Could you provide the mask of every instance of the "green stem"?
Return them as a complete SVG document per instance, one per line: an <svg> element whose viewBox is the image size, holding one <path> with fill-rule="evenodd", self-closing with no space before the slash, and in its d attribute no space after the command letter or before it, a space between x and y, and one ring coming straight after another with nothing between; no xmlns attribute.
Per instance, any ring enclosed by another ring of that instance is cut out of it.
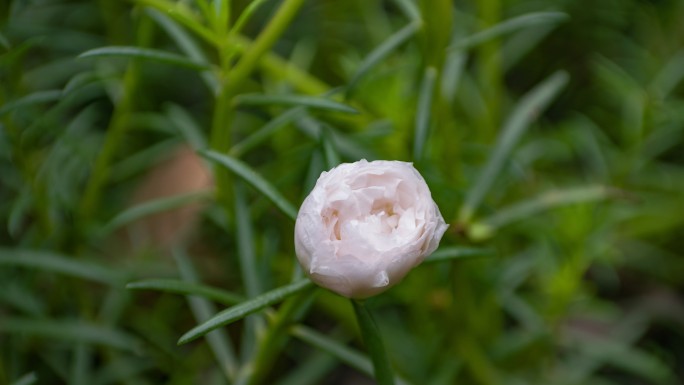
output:
<svg viewBox="0 0 684 385"><path fill-rule="evenodd" d="M285 30L290 23L305 0L285 0L273 18L247 51L242 56L240 60L230 73L226 81L225 88L226 93L230 95L236 91L250 75L264 54L268 52Z"/></svg>
<svg viewBox="0 0 684 385"><path fill-rule="evenodd" d="M372 361L374 369L375 379L379 385L394 385L394 375L378 328L371 314L362 301L351 300L352 302L363 339Z"/></svg>

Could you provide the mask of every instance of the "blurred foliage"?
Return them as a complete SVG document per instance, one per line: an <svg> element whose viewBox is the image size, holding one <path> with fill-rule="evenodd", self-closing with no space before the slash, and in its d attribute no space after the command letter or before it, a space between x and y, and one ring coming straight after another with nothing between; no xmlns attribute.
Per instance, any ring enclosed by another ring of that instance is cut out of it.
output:
<svg viewBox="0 0 684 385"><path fill-rule="evenodd" d="M408 384L666 384L684 383L684 84L684 0L466 0L322 0L318 1L140 0L11 0L0 3L0 316L0 383L139 384L166 383L358 384L372 373L349 302L325 290L305 290L292 296L256 297L300 278L292 244L293 212L321 172L343 161L390 159L413 161L426 178L450 228L435 259L414 270L401 284L366 303L378 322L396 377ZM269 299L249 311L263 310L188 345L175 346L181 335L225 307L253 297ZM194 162L213 176L205 181L196 168L172 167L183 145L205 155ZM139 194L155 172L156 193ZM158 229L167 235L163 243L153 235Z"/></svg>

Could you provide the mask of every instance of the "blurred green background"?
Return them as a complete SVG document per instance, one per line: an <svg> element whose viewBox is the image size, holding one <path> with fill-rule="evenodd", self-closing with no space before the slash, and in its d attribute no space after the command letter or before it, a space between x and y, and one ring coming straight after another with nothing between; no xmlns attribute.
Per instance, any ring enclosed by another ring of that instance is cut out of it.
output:
<svg viewBox="0 0 684 385"><path fill-rule="evenodd" d="M0 384L373 384L370 364L349 301L324 290L307 291L183 346L175 345L181 335L216 312L301 277L293 252L293 215L321 172L340 163L364 158L412 161L425 177L450 228L437 253L394 288L367 301L381 331L397 379L408 384L679 384L684 380L684 0L386 0L131 0L4 0L0 8Z"/></svg>

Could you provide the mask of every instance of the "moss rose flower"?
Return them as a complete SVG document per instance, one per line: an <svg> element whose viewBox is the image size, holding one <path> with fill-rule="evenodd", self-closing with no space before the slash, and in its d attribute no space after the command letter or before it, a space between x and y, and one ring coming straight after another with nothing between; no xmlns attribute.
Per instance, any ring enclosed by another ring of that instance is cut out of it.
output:
<svg viewBox="0 0 684 385"><path fill-rule="evenodd" d="M448 227L433 200L426 182L411 163L396 161L372 161L363 160L353 163L342 164L327 172L322 173L313 190L304 201L299 211L295 227L295 249L300 264L314 282L344 296L354 298L364 298L380 293L395 284L436 249L442 236Z"/></svg>

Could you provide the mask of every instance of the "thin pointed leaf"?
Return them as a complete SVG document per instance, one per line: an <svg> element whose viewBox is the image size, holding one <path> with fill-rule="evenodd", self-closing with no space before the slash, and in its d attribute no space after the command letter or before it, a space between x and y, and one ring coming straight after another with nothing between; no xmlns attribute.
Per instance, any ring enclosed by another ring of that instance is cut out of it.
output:
<svg viewBox="0 0 684 385"><path fill-rule="evenodd" d="M150 168L150 166L172 153L179 145L179 139L172 136L172 138L161 141L146 148L134 154L111 166L110 176L109 179L112 184L123 181Z"/></svg>
<svg viewBox="0 0 684 385"><path fill-rule="evenodd" d="M237 241L237 248L242 281L248 298L252 298L263 292L263 287L257 267L257 261L250 209L245 196L244 184L240 181L235 181L234 186L235 210L235 230ZM265 325L263 317L255 315L246 319L245 328L242 334L241 351L246 360L250 360L257 345L257 335L263 330Z"/></svg>
<svg viewBox="0 0 684 385"><path fill-rule="evenodd" d="M400 46L411 38L420 28L421 23L418 20L410 23L398 31L388 38L371 52L361 63L349 82L347 94L351 94L353 90L361 78L362 78L374 67Z"/></svg>
<svg viewBox="0 0 684 385"><path fill-rule="evenodd" d="M140 343L137 339L130 335L121 331L101 326L80 321L63 321L43 319L34 319L14 317L5 317L0 320L0 330L6 333L11 333L22 334L44 338L86 343L102 345L133 352L140 352Z"/></svg>
<svg viewBox="0 0 684 385"><path fill-rule="evenodd" d="M4 34L0 33L0 45L7 50L9 50L11 46L10 42L9 41Z"/></svg>
<svg viewBox="0 0 684 385"><path fill-rule="evenodd" d="M50 271L113 285L121 285L124 280L124 274L107 267L87 262L48 252L16 249L0 248L0 265L11 265Z"/></svg>
<svg viewBox="0 0 684 385"><path fill-rule="evenodd" d="M102 231L103 234L108 234L125 225L147 216L170 210L206 199L212 196L213 192L205 190L205 191L194 192L157 199L134 206L122 212L112 219L109 223L105 225Z"/></svg>
<svg viewBox="0 0 684 385"><path fill-rule="evenodd" d="M258 9L260 7L269 0L253 0L241 13L230 32L231 36L240 33L242 29L247 22L255 13Z"/></svg>
<svg viewBox="0 0 684 385"><path fill-rule="evenodd" d="M229 154L234 157L239 158L247 152L254 148L276 132L287 125L305 114L306 110L304 107L295 107L278 116L270 121L261 128L243 140L236 144L230 149Z"/></svg>
<svg viewBox="0 0 684 385"><path fill-rule="evenodd" d="M149 279L145 280L128 283L125 289L136 290L153 290L185 295L191 295L200 297L221 303L229 306L237 304L244 301L244 297L225 290L196 283L174 279Z"/></svg>
<svg viewBox="0 0 684 385"><path fill-rule="evenodd" d="M567 19L568 15L561 12L535 12L512 18L504 21L487 29L469 36L457 41L448 48L452 50L463 50L486 42L525 27L543 24L558 23Z"/></svg>
<svg viewBox="0 0 684 385"><path fill-rule="evenodd" d="M154 370L156 367L153 360L142 359L138 357L128 355L107 360L107 363L100 364L92 382L93 385L105 385L124 384L133 378L140 377L143 372Z"/></svg>
<svg viewBox="0 0 684 385"><path fill-rule="evenodd" d="M680 83L684 77L684 49L673 56L665 65L653 80L651 86L658 94L663 99L667 97Z"/></svg>
<svg viewBox="0 0 684 385"><path fill-rule="evenodd" d="M180 55L156 49L135 47L136 46L109 46L107 47L102 47L89 50L79 55L79 58L102 57L120 56L127 58L136 58L164 63L196 70L209 70L211 67L204 63L196 61Z"/></svg>
<svg viewBox="0 0 684 385"><path fill-rule="evenodd" d="M370 358L355 349L341 343L337 340L327 335L320 333L315 330L303 325L295 325L290 329L290 333L295 337L308 344L339 359L342 362L362 373L372 377L373 375L373 365ZM398 385L408 385L409 382L397 374L394 379Z"/></svg>
<svg viewBox="0 0 684 385"><path fill-rule="evenodd" d="M537 197L497 210L496 214L484 219L483 223L492 228L499 228L507 225L513 222L526 218L547 210L566 205L589 202L606 199L615 193L615 191L604 186L585 186L568 189L549 191Z"/></svg>
<svg viewBox="0 0 684 385"><path fill-rule="evenodd" d="M303 279L294 283L272 290L240 304L225 310L217 314L213 317L184 334L178 341L179 345L187 343L202 336L211 331L218 328L229 324L277 303L314 285L309 279Z"/></svg>
<svg viewBox="0 0 684 385"><path fill-rule="evenodd" d="M169 17L155 9L147 8L147 14L158 23L176 43L181 51L195 62L202 63L209 66L209 61L195 40L179 25ZM216 93L220 87L216 74L210 71L203 71L200 75L209 89Z"/></svg>
<svg viewBox="0 0 684 385"><path fill-rule="evenodd" d="M90 363L93 357L92 347L80 341L74 348L69 384L74 385L82 385L89 384L90 367Z"/></svg>
<svg viewBox="0 0 684 385"><path fill-rule="evenodd" d="M305 342L310 345L328 353L336 357L341 361L353 368L369 376L373 376L373 365L370 359L363 354L347 346L312 329L301 325L298 325L291 328L291 334L295 337Z"/></svg>
<svg viewBox="0 0 684 385"><path fill-rule="evenodd" d="M422 19L419 9L412 0L394 0L394 2L401 10L408 19L414 21L418 21Z"/></svg>
<svg viewBox="0 0 684 385"><path fill-rule="evenodd" d="M166 114L170 120L177 128L186 141L193 149L197 151L205 149L208 147L206 138L200 126L190 114L183 108L170 102L165 109Z"/></svg>
<svg viewBox="0 0 684 385"><path fill-rule="evenodd" d="M50 90L48 91L39 91L25 96L16 100L8 102L0 107L0 117L14 110L28 106L37 104L53 102L61 99L63 94L61 90Z"/></svg>
<svg viewBox="0 0 684 385"><path fill-rule="evenodd" d="M205 335L205 339L209 345L222 372L231 384L235 379L238 373L238 364L234 348L228 335L225 330L216 330ZM215 306L204 298L188 296L186 297L195 318L197 322L204 322L212 317L216 314ZM173 249L172 254L178 266L182 279L192 283L198 283L198 277L193 265L183 250L177 249Z"/></svg>
<svg viewBox="0 0 684 385"><path fill-rule="evenodd" d="M503 44L501 50L501 55L503 59L503 70L505 74L518 63L523 58L540 44L557 26L557 24L545 24L530 28L526 28L516 32L508 39ZM454 52L463 52L458 50L453 51Z"/></svg>
<svg viewBox="0 0 684 385"><path fill-rule="evenodd" d="M432 103L437 75L436 70L433 67L427 68L421 85L416 113L414 140L413 158L416 162L422 159L427 138L430 121Z"/></svg>
<svg viewBox="0 0 684 385"><path fill-rule="evenodd" d="M40 299L35 291L24 287L15 282L11 281L0 284L0 302L3 302L12 306L24 314L36 317L44 316L46 312L46 306L44 302L42 302L42 295Z"/></svg>
<svg viewBox="0 0 684 385"><path fill-rule="evenodd" d="M37 375L33 372L30 372L21 377L11 384L12 385L30 385L35 383L38 379Z"/></svg>
<svg viewBox="0 0 684 385"><path fill-rule="evenodd" d="M221 154L214 151L208 151L200 153L205 157L227 168L246 181L267 197L291 219L295 220L297 215L297 210L289 201L278 192L276 188L243 162L230 156Z"/></svg>
<svg viewBox="0 0 684 385"><path fill-rule="evenodd" d="M444 247L437 250L431 255L425 259L424 263L430 263L454 260L459 259L478 257L491 256L494 254L494 250L489 248L465 247Z"/></svg>
<svg viewBox="0 0 684 385"><path fill-rule="evenodd" d="M183 2L175 2L168 0L135 0L135 2L152 8L180 23L210 44L218 46L220 44L216 35L209 28L205 27L202 23L189 7Z"/></svg>
<svg viewBox="0 0 684 385"><path fill-rule="evenodd" d="M382 337L378 328L371 314L364 304L359 301L352 300L352 302L363 340L371 358L373 365L373 371L375 379L379 385L393 385L395 384L393 371L386 351Z"/></svg>
<svg viewBox="0 0 684 385"><path fill-rule="evenodd" d="M483 171L473 186L467 193L465 202L459 214L459 222L468 223L496 179L510 153L532 121L538 116L560 91L568 81L568 75L564 72L556 72L546 80L527 93L519 102L505 124L489 159Z"/></svg>
<svg viewBox="0 0 684 385"><path fill-rule="evenodd" d="M452 51L447 53L447 56L442 71L440 89L442 97L447 101L452 102L458 89L467 60L467 54L459 51Z"/></svg>
<svg viewBox="0 0 684 385"><path fill-rule="evenodd" d="M244 185L241 183L236 183L234 188L235 196L235 213L237 244L238 253L243 281L246 293L249 298L255 297L262 292L262 289L256 264L256 253L254 249L254 239L252 227L252 220L250 217L249 206L247 203L244 190Z"/></svg>
<svg viewBox="0 0 684 385"><path fill-rule="evenodd" d="M303 359L298 354L296 358L299 359L295 368L279 378L275 385L313 385L323 383L325 377L336 368L338 364L338 360L330 354L321 354L317 352L313 352Z"/></svg>
<svg viewBox="0 0 684 385"><path fill-rule="evenodd" d="M259 94L243 94L234 98L235 105L242 105L250 106L259 105L274 105L297 106L303 106L308 108L357 114L359 113L356 109L341 103L319 97L299 95L281 95Z"/></svg>
<svg viewBox="0 0 684 385"><path fill-rule="evenodd" d="M327 168L331 169L335 167L341 163L340 157L336 148L335 138L334 133L331 127L326 126L322 127L321 138L323 143L323 147L327 164Z"/></svg>

